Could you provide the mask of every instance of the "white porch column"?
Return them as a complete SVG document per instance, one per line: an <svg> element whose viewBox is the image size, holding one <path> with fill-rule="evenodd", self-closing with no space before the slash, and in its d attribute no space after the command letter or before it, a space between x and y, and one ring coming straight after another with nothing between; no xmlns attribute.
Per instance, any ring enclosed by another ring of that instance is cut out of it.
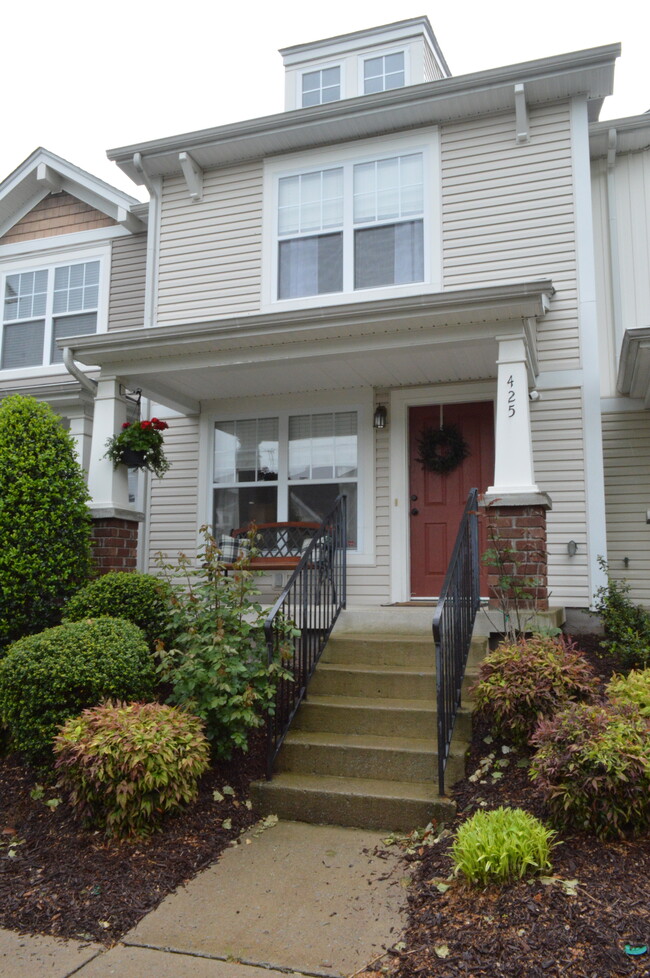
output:
<svg viewBox="0 0 650 978"><path fill-rule="evenodd" d="M532 443L530 421L525 342L523 338L497 338L499 342L495 445L495 464L494 485L488 488L487 494L499 496L518 494L540 493L534 478Z"/></svg>
<svg viewBox="0 0 650 978"><path fill-rule="evenodd" d="M74 416L68 415L69 427L69 431L74 440L78 459L87 477L90 463L93 420L92 413L83 410L79 414Z"/></svg>
<svg viewBox="0 0 650 978"><path fill-rule="evenodd" d="M122 425L126 420L126 400L120 392L120 383L115 377L99 379L95 401L94 418L90 456L88 487L93 509L97 507L120 510L130 510L128 486L128 471L126 466L120 464L115 470L111 461L104 457L107 439L120 431Z"/></svg>

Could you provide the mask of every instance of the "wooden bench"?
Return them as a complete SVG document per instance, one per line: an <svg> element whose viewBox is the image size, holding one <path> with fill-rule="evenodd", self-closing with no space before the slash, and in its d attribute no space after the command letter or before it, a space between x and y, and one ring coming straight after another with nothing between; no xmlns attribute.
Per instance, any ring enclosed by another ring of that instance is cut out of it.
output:
<svg viewBox="0 0 650 978"><path fill-rule="evenodd" d="M303 554L305 542L313 537L320 527L318 522L272 522L254 525L255 535L253 546L258 553L247 565L250 570L272 571L295 570ZM231 530L231 536L235 538L246 538L251 530L251 525ZM232 569L235 564L226 564L226 569Z"/></svg>

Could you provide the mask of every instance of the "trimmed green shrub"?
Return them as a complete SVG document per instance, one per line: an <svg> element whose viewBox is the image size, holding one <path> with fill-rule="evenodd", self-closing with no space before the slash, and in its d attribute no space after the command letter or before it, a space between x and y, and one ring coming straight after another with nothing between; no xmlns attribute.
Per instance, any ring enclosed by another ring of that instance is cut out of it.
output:
<svg viewBox="0 0 650 978"><path fill-rule="evenodd" d="M627 676L614 676L607 687L608 698L614 703L631 705L637 708L643 717L650 718L650 668L639 671L632 670Z"/></svg>
<svg viewBox="0 0 650 978"><path fill-rule="evenodd" d="M88 499L83 473L77 459L72 438L49 407L31 398L15 395L3 399L0 407L0 650L20 636L38 631L57 622L63 602L87 579L90 567L90 519L86 504Z"/></svg>
<svg viewBox="0 0 650 978"><path fill-rule="evenodd" d="M474 688L476 708L490 721L496 734L507 736L515 743L525 743L542 717L548 716L570 700L588 698L596 692L597 684L591 668L574 644L562 638L536 636L512 642L504 641L493 651L487 655L480 667L480 681Z"/></svg>
<svg viewBox="0 0 650 978"><path fill-rule="evenodd" d="M479 810L458 828L451 852L456 871L462 873L470 883L485 885L492 883L502 884L522 877L530 872L538 872L550 869L550 854L555 833L547 828L535 817L523 810L500 807L492 811Z"/></svg>
<svg viewBox="0 0 650 978"><path fill-rule="evenodd" d="M596 593L597 602L596 607L604 627L605 637L600 646L610 655L618 659L622 668L644 668L650 664L650 614L641 606L633 604L629 598L630 586L627 581L616 581L608 575L606 586L598 589ZM599 557L599 566L607 572L607 563Z"/></svg>
<svg viewBox="0 0 650 978"><path fill-rule="evenodd" d="M151 699L155 683L155 667L141 630L127 621L106 617L80 622L69 622L16 641L0 661L0 718L9 728L13 747L35 762L51 761L51 746L58 727L69 718L109 697L124 699Z"/></svg>
<svg viewBox="0 0 650 978"><path fill-rule="evenodd" d="M154 647L156 640L161 639L168 629L169 624L168 609L171 590L166 582L154 576L132 572L110 572L88 584L71 597L63 610L63 621L75 621L102 616L109 616L128 620L143 630L150 648Z"/></svg>
<svg viewBox="0 0 650 978"><path fill-rule="evenodd" d="M80 716L69 719L54 740L56 767L59 773L58 786L68 793L68 799L76 815L89 823L104 829L109 836L146 835L159 827L164 814L187 805L198 796L197 780L209 766L209 747L199 719L180 709L156 703L108 703L85 710Z"/></svg>
<svg viewBox="0 0 650 978"><path fill-rule="evenodd" d="M218 757L229 758L234 748L246 750L251 729L262 726L266 715L274 712L277 684L282 679L291 681L293 677L283 666L283 656L292 649L291 638L300 633L289 623L285 623L284 634L285 638L270 663L263 628L267 612L256 602L255 574L248 569L249 557L240 560L234 573L226 575L220 552L213 537L204 527L204 546L196 565L181 553L175 565L160 564L161 570L170 575L174 587L170 613L172 633L175 637L175 648L160 650L159 674L172 688L169 702L185 706L202 719L213 750Z"/></svg>
<svg viewBox="0 0 650 978"><path fill-rule="evenodd" d="M635 707L612 704L571 704L551 719L541 722L531 741L537 749L530 768L530 776L542 789L549 806L554 824L563 829L591 832L602 838L613 838L645 831L650 825L650 726Z"/></svg>

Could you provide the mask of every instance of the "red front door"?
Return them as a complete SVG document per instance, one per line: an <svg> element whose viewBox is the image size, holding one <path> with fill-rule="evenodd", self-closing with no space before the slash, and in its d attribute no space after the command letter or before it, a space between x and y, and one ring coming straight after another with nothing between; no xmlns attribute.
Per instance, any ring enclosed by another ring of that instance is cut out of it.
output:
<svg viewBox="0 0 650 978"><path fill-rule="evenodd" d="M454 424L460 431L469 448L469 454L457 468L445 474L425 470L418 460L418 438L422 431L429 427L439 428L441 421L441 405L430 405L409 408L410 511L411 596L418 598L439 596L469 491L476 487L483 493L493 481L494 457L494 423L492 402L448 404L442 407L442 424ZM487 594L487 575L482 567L481 576L481 595ZM486 547L481 534L480 547L482 553Z"/></svg>

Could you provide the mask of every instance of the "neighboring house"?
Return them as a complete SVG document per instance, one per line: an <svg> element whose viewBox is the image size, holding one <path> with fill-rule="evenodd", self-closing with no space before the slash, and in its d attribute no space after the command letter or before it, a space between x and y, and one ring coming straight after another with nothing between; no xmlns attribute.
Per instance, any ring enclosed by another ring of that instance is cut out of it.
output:
<svg viewBox="0 0 650 978"><path fill-rule="evenodd" d="M141 325L144 307L147 206L40 147L0 184L0 287L2 298L2 317L0 321L0 398L16 392L31 395L50 404L62 418L76 440L79 456L86 469L90 467L90 449L98 371L87 367L67 369L58 341L78 335L103 335ZM98 529L116 513L93 512Z"/></svg>
<svg viewBox="0 0 650 978"><path fill-rule="evenodd" d="M348 603L375 605L437 595L468 488L477 484L503 515L503 533L515 539L527 522L547 551L549 600L554 605L588 607L604 577L597 558L609 552L647 575L638 595L650 602L650 562L641 569L631 545L645 551L650 485L629 490L618 461L624 433L631 455L650 458L643 405L617 394L617 363L625 329L650 324L645 308L630 300L648 266L643 244L621 285L634 314L617 318L616 280L622 254L636 239L621 229L625 196L643 147L642 124L596 122L604 97L611 94L618 44L457 77L451 75L426 17L285 49L286 110L276 115L120 148L108 154L149 195L146 297L141 317L70 341L68 359L99 370L89 473L94 506L119 513L130 507L126 474L101 458L105 442L125 417L124 389L140 388L171 425L165 439L173 468L148 488L140 567L149 570L156 552L194 551L201 523L226 531L245 522L319 518L342 489L350 498ZM441 424L457 423L471 451L466 461L445 477L423 476L418 435ZM618 260L608 258L613 219L607 208L616 180L619 229ZM645 345L628 337L621 368L645 356ZM386 425L372 427L377 407L386 408ZM618 154L607 143L610 127L618 132ZM596 197L590 196L590 132ZM639 238L648 222L638 210ZM625 521L630 521L630 550L626 550ZM604 400L605 456L600 397Z"/></svg>

